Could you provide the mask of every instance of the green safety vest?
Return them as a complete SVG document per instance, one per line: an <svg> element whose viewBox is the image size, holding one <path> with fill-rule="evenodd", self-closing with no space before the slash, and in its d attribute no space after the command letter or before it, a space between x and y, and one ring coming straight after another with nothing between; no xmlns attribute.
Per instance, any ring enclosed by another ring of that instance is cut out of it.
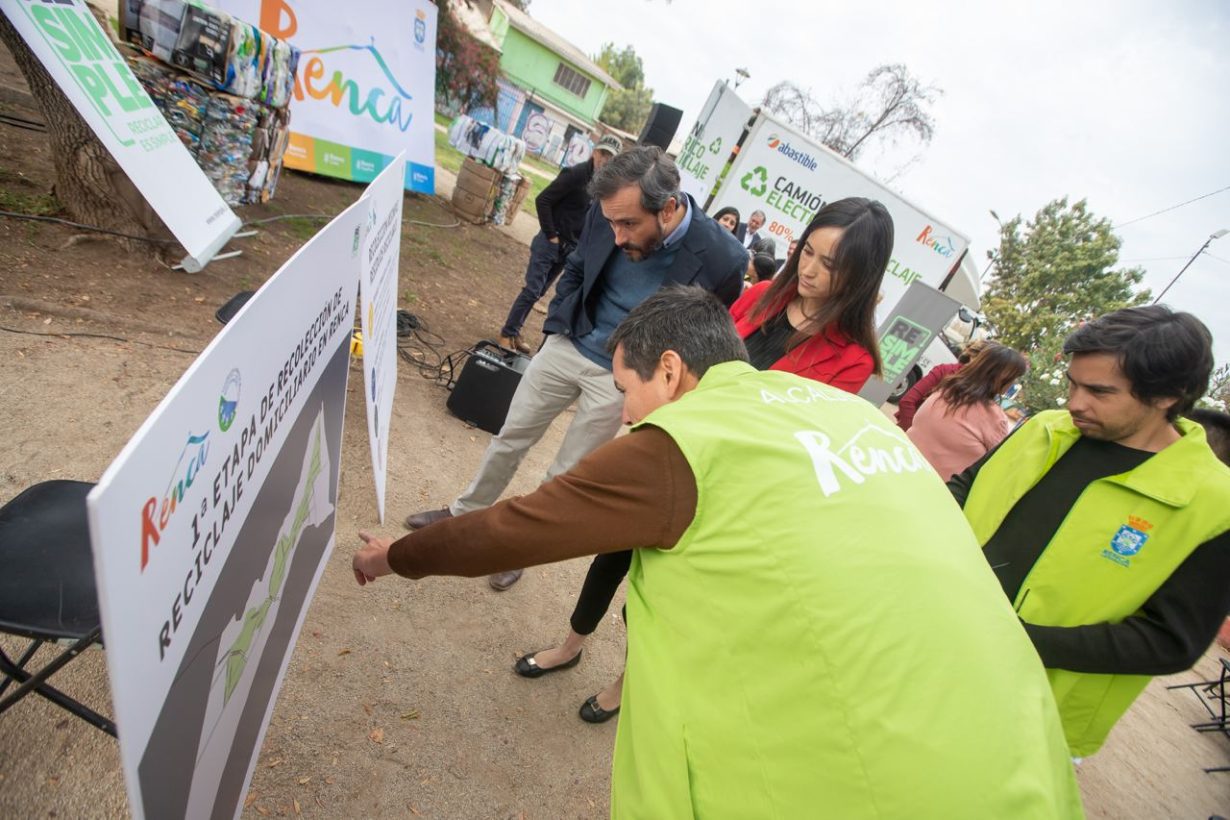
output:
<svg viewBox="0 0 1230 820"><path fill-rule="evenodd" d="M1074 626L1121 621L1134 614L1199 545L1230 528L1230 472L1209 449L1202 427L1185 419L1175 422L1183 436L1132 471L1094 481L1082 493L1023 582L1014 602L1024 622L1045 626ZM1067 411L1049 411L1038 414L1009 438L979 471L963 508L980 544L986 545L1008 513L1081 436ZM1146 686L1151 676L1094 674L1047 669L1073 756L1086 756L1098 751L1114 724Z"/></svg>
<svg viewBox="0 0 1230 820"><path fill-rule="evenodd" d="M733 361L709 369L695 390L644 419L672 436L694 472L698 492L695 518L672 550L637 549L629 575L627 664L614 760L611 816L618 818L978 818L1081 817L1080 801L1051 692L1038 659L946 487L900 430L875 408L853 395L788 373L758 371Z"/></svg>

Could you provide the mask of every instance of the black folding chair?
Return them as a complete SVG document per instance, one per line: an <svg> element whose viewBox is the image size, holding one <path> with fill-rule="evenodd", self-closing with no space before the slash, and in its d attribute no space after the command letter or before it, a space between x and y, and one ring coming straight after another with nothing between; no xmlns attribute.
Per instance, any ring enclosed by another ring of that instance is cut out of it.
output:
<svg viewBox="0 0 1230 820"><path fill-rule="evenodd" d="M14 662L0 647L0 715L31 693L37 694L115 737L115 723L47 683L48 678L92 644L101 642L101 629L87 521L85 499L93 484L79 481L55 480L33 485L0 508L0 631L28 639L32 642ZM40 647L49 642L68 643L61 653L33 674L25 668ZM17 686L6 695L6 691L14 682Z"/></svg>
<svg viewBox="0 0 1230 820"><path fill-rule="evenodd" d="M1221 732L1230 738L1230 704L1228 688L1230 684L1230 660L1220 657L1221 669L1220 678L1187 684L1167 686L1168 689L1189 689L1196 694L1212 720L1205 722L1191 724L1192 728L1199 732ZM1230 772L1230 767L1204 768L1205 773L1222 772Z"/></svg>

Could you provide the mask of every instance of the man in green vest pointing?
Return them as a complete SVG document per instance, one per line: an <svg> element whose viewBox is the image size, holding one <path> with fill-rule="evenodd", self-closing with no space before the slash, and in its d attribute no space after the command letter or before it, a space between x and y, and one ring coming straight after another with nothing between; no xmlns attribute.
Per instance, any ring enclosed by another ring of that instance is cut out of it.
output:
<svg viewBox="0 0 1230 820"><path fill-rule="evenodd" d="M1073 756L1082 757L1098 751L1112 727L1153 676L1188 670L1208 648L1230 607L1230 470L1212 453L1201 426L1182 417L1206 391L1213 362L1210 331L1195 317L1160 306L1123 309L1083 325L1065 341L1064 352L1070 355L1067 409L1039 413L990 454L948 482L1047 669Z"/></svg>
<svg viewBox="0 0 1230 820"><path fill-rule="evenodd" d="M697 287L662 290L633 310L611 336L615 380L632 433L608 443L529 495L422 528L393 543L367 535L352 565L360 585L392 571L412 579L444 573L468 576L636 547L629 576L627 663L613 766L611 815L618 818L1066 818L1082 816L1079 795L1044 669L977 547L957 504L905 435L875 407L846 392L783 372L753 370L726 309Z"/></svg>

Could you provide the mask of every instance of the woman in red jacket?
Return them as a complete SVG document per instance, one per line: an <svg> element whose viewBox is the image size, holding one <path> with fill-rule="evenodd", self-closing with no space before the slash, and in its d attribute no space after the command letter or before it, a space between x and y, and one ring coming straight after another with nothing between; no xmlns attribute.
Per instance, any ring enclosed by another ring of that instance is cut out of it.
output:
<svg viewBox="0 0 1230 820"><path fill-rule="evenodd" d="M750 363L759 369L782 370L820 381L850 392L858 392L872 374L879 375L881 366L876 338L874 312L884 273L892 252L894 231L891 217L880 202L856 197L832 202L821 208L803 233L794 254L775 278L751 287L731 306L731 314L748 350Z"/></svg>

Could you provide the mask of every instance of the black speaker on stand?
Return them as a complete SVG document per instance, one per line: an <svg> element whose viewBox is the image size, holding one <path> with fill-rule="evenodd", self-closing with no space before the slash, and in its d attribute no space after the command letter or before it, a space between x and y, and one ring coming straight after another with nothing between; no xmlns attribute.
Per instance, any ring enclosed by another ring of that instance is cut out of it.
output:
<svg viewBox="0 0 1230 820"><path fill-rule="evenodd" d="M659 103L654 103L649 114L638 140L641 145L655 145L666 151L669 147L681 122L682 110Z"/></svg>

